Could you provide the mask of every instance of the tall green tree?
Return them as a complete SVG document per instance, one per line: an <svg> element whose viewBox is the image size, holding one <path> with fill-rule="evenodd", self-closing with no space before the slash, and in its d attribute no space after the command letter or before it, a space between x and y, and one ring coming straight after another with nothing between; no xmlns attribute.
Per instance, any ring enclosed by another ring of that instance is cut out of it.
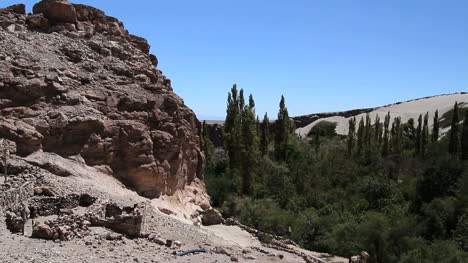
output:
<svg viewBox="0 0 468 263"><path fill-rule="evenodd" d="M244 111L245 105L244 90L242 89L240 89L239 94L239 103L238 108L239 106L239 112L242 113L243 109ZM241 119L242 121L242 117L243 117L241 113Z"/></svg>
<svg viewBox="0 0 468 263"><path fill-rule="evenodd" d="M253 100L253 96L251 94L249 97L249 105L245 105L242 112L241 155L241 167L242 189L242 193L246 195L252 194L254 179L255 178L254 169L259 156L259 147L255 115L255 104Z"/></svg>
<svg viewBox="0 0 468 263"><path fill-rule="evenodd" d="M290 123L288 111L285 102L284 96L281 96L279 107L278 117L276 121L275 130L276 130L275 135L275 156L278 161L286 161L287 155L287 146L289 137Z"/></svg>
<svg viewBox="0 0 468 263"><path fill-rule="evenodd" d="M231 90L228 94L226 116L223 135L224 137L225 147L227 151L229 159L229 167L232 169L238 169L240 162L240 150L241 122L241 112L240 103L241 97L238 92L237 86L238 85L234 84ZM242 99L243 101L243 92L241 89Z"/></svg>
<svg viewBox="0 0 468 263"><path fill-rule="evenodd" d="M381 124L379 115L377 114L375 118L374 127L375 125L374 139L374 143L377 149L381 148L380 147L381 142L382 138L382 124Z"/></svg>
<svg viewBox="0 0 468 263"><path fill-rule="evenodd" d="M365 129L364 118L361 117L358 128L357 135L357 151L359 155L361 154L364 148L365 140Z"/></svg>
<svg viewBox="0 0 468 263"><path fill-rule="evenodd" d="M390 116L390 112L388 112L384 120L384 132L383 141L382 154L383 156L387 156L389 152L389 130Z"/></svg>
<svg viewBox="0 0 468 263"><path fill-rule="evenodd" d="M461 145L462 159L464 160L468 160L468 111L465 111L465 113L462 131Z"/></svg>
<svg viewBox="0 0 468 263"><path fill-rule="evenodd" d="M249 110L251 110L254 114L255 112L255 103L254 101L253 96L251 93L249 96Z"/></svg>
<svg viewBox="0 0 468 263"><path fill-rule="evenodd" d="M421 148L422 136L423 123L422 114L420 114L418 118L418 124L416 132L415 150L416 155L419 156L421 152Z"/></svg>
<svg viewBox="0 0 468 263"><path fill-rule="evenodd" d="M421 139L421 156L424 157L427 147L427 145L429 141L429 137L428 120L428 113L426 113L424 117Z"/></svg>
<svg viewBox="0 0 468 263"><path fill-rule="evenodd" d="M401 117L396 117L393 122L392 125L392 138L391 136L392 142L392 151L397 154L400 155L402 151L402 139L403 131L401 121Z"/></svg>
<svg viewBox="0 0 468 263"><path fill-rule="evenodd" d="M365 147L366 151L370 151L371 147L372 133L372 128L370 114L368 113L366 114L365 129Z"/></svg>
<svg viewBox="0 0 468 263"><path fill-rule="evenodd" d="M453 154L457 154L459 151L459 141L460 143L459 134L459 113L458 104L459 103L455 102L452 118L450 133L449 142L449 153Z"/></svg>
<svg viewBox="0 0 468 263"><path fill-rule="evenodd" d="M432 135L431 137L433 142L434 142L438 141L439 137L439 122L438 111L437 109L434 116L433 123Z"/></svg>
<svg viewBox="0 0 468 263"><path fill-rule="evenodd" d="M260 142L260 150L262 154L262 155L266 155L268 152L268 148L270 141L270 134L269 121L267 113L265 113L260 129L261 129Z"/></svg>
<svg viewBox="0 0 468 263"><path fill-rule="evenodd" d="M416 134L416 130L413 118L409 118L407 123L405 131L405 136L412 140L415 140Z"/></svg>
<svg viewBox="0 0 468 263"><path fill-rule="evenodd" d="M347 145L348 154L350 157L353 153L355 141L356 127L356 119L354 118L350 118L349 121L349 128L348 132Z"/></svg>

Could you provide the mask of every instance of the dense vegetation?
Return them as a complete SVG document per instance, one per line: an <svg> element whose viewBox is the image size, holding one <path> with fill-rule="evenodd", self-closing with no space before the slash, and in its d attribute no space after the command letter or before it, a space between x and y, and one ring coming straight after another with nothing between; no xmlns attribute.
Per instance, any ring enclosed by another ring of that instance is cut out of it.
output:
<svg viewBox="0 0 468 263"><path fill-rule="evenodd" d="M308 138L302 139L293 134L284 97L281 98L279 113L276 122L270 122L266 113L263 122L256 121L255 104L251 94L247 105L244 101L244 94L234 86L228 96L227 113L224 129L225 149L215 149L205 135L204 149L207 156L206 183L214 205L220 209L224 215L236 217L242 222L258 229L292 239L307 249L325 252L347 257L365 250L371 255L371 262L468 262L468 111L463 111L456 105L450 113L450 120L436 116L433 128L429 128L427 114L403 124L398 116L391 123L390 115L385 116L382 124L379 117L372 121L369 116L360 120L350 119L349 136L339 136L329 128L335 128L329 123L324 123L311 131ZM447 135L439 138L441 122L448 122L451 127Z"/></svg>

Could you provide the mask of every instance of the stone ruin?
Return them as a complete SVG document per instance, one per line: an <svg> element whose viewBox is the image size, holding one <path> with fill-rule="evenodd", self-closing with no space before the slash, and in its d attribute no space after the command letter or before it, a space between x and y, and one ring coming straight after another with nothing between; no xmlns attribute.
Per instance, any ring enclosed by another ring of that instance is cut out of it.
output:
<svg viewBox="0 0 468 263"><path fill-rule="evenodd" d="M114 231L122 235L111 235L106 239L116 239L120 238L124 235L130 238L140 237L144 228L144 213L146 205L142 203L134 205L133 207L123 207L111 202L98 202L89 207L84 215L73 214L72 210L68 210L68 213L61 213L56 219L46 221L42 223L35 223L31 237L52 240L62 240L66 241L75 238L82 238L91 234L89 227L94 226L104 227Z"/></svg>

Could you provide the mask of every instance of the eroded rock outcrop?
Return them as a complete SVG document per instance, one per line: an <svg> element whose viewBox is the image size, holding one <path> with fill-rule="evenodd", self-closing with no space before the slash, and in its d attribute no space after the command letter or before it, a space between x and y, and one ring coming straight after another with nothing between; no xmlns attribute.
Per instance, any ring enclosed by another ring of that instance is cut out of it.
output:
<svg viewBox="0 0 468 263"><path fill-rule="evenodd" d="M34 6L32 15L25 14L24 4L0 9L0 130L0 137L16 143L16 154L25 157L34 154L32 163L64 176L74 176L73 172L62 169L63 159L72 160L79 165L110 173L143 196L154 197L164 194L170 195L196 180L202 180L205 160L200 148L200 124L195 115L172 90L170 80L156 68L158 62L156 56L149 54L150 47L145 39L129 34L120 21L93 7L55 0L43 0Z"/></svg>

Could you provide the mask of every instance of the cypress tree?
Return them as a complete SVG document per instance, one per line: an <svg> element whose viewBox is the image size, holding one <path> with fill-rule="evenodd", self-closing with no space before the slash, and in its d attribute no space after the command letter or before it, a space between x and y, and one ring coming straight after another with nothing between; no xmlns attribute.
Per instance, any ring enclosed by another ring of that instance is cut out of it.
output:
<svg viewBox="0 0 468 263"><path fill-rule="evenodd" d="M370 151L371 147L372 132L371 119L369 113L366 114L365 129L364 135L365 137L365 149L366 151Z"/></svg>
<svg viewBox="0 0 468 263"><path fill-rule="evenodd" d="M360 155L362 152L364 145L365 136L364 132L365 128L364 119L361 117L358 128L357 135L357 146L358 154Z"/></svg>
<svg viewBox="0 0 468 263"><path fill-rule="evenodd" d="M239 168L240 150L241 115L241 111L239 105L239 96L236 83L234 84L231 90L228 94L226 114L226 118L225 122L223 135L224 137L225 147L227 151L229 159L229 166L231 169L235 169Z"/></svg>
<svg viewBox="0 0 468 263"><path fill-rule="evenodd" d="M438 141L439 135L439 123L438 110L436 110L434 117L433 123L432 140L434 142Z"/></svg>
<svg viewBox="0 0 468 263"><path fill-rule="evenodd" d="M265 113L261 126L260 148L262 155L266 155L268 152L268 148L270 140L269 124L269 120L267 114L268 113Z"/></svg>
<svg viewBox="0 0 468 263"><path fill-rule="evenodd" d="M347 143L348 155L351 156L352 156L353 151L355 142L356 124L356 120L355 118L351 118L350 117L349 122L348 140Z"/></svg>
<svg viewBox="0 0 468 263"><path fill-rule="evenodd" d="M414 120L413 118L409 118L406 127L405 134L409 139L415 141L416 134L415 123L414 125Z"/></svg>
<svg viewBox="0 0 468 263"><path fill-rule="evenodd" d="M205 155L206 161L206 165L207 169L213 168L214 164L212 158L214 151L214 146L212 142L209 138L208 131L208 126L206 122L207 121L203 121L202 130L202 141L201 139L202 145L202 151Z"/></svg>
<svg viewBox="0 0 468 263"><path fill-rule="evenodd" d="M399 155L401 154L402 148L402 131L401 118L399 117L395 117L392 126L392 135L391 140L392 138L392 144L393 152Z"/></svg>
<svg viewBox="0 0 468 263"><path fill-rule="evenodd" d="M242 114L243 109L244 111L245 105L244 90L242 89L240 89L239 96L239 103L238 108L239 106L239 110ZM242 121L242 117L243 117L241 113L241 119Z"/></svg>
<svg viewBox="0 0 468 263"><path fill-rule="evenodd" d="M416 155L419 156L421 151L422 134L423 124L422 116L420 113L418 120L418 124L416 132L415 150Z"/></svg>
<svg viewBox="0 0 468 263"><path fill-rule="evenodd" d="M374 143L377 149L381 148L380 147L381 140L382 136L382 124L381 124L379 115L377 113L375 120L375 124Z"/></svg>
<svg viewBox="0 0 468 263"><path fill-rule="evenodd" d="M251 93L249 96L249 108L254 114L255 112L255 103L253 97L253 96Z"/></svg>
<svg viewBox="0 0 468 263"><path fill-rule="evenodd" d="M287 145L289 137L290 122L287 108L286 108L284 96L281 96L279 107L280 107L278 114L278 118L275 126L276 130L275 137L275 153L277 161L285 161L287 157Z"/></svg>
<svg viewBox="0 0 468 263"><path fill-rule="evenodd" d="M421 156L423 157L425 156L425 152L427 148L427 146L429 139L428 119L428 113L426 113L424 117L424 121L423 125L421 141Z"/></svg>
<svg viewBox="0 0 468 263"><path fill-rule="evenodd" d="M254 168L256 163L258 159L258 136L256 130L255 110L255 106L252 95L250 95L249 100L249 105L245 105L242 114L242 134L241 139L241 167L242 189L242 194L248 195L252 193L252 188L254 177Z"/></svg>
<svg viewBox="0 0 468 263"><path fill-rule="evenodd" d="M384 123L384 134L383 141L382 154L383 156L387 156L389 152L389 130L390 116L390 112L387 112L389 113L385 116Z"/></svg>
<svg viewBox="0 0 468 263"><path fill-rule="evenodd" d="M449 143L449 153L454 154L458 153L459 140L459 129L458 104L459 103L455 102L452 119L450 132Z"/></svg>
<svg viewBox="0 0 468 263"><path fill-rule="evenodd" d="M462 159L464 160L468 160L468 111L465 111L465 113L462 131L461 145Z"/></svg>

